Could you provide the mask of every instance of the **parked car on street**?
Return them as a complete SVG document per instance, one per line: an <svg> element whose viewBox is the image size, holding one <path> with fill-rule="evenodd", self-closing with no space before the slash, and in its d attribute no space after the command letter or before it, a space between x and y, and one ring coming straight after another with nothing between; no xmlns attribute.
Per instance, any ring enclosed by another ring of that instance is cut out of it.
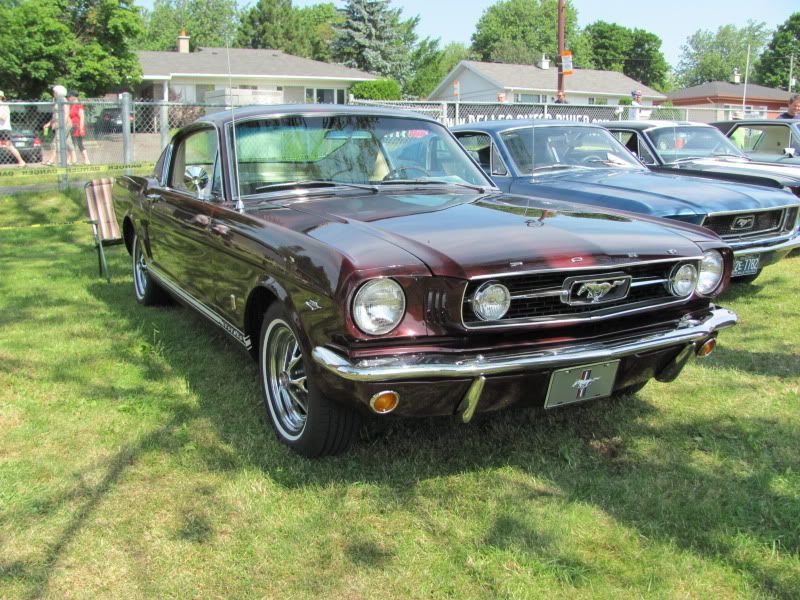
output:
<svg viewBox="0 0 800 600"><path fill-rule="evenodd" d="M412 416L457 415L467 423L474 414L518 405L550 408L639 390L652 378L671 382L691 357L712 351L719 329L735 324L737 316L713 302L728 285L733 262L732 251L716 234L694 225L539 198L505 194L496 188L445 127L425 116L383 109L345 106L301 105L244 108L205 116L176 133L149 176L117 177L112 199L132 262L135 298L142 304L156 304L165 292L198 311L249 351L258 362L266 412L279 440L307 457L342 452L355 437L362 414Z"/></svg>
<svg viewBox="0 0 800 600"><path fill-rule="evenodd" d="M755 161L747 156L716 128L711 125L684 121L610 121L599 123L605 127L642 162L655 171L691 175L787 189L800 198L800 165L785 165Z"/></svg>
<svg viewBox="0 0 800 600"><path fill-rule="evenodd" d="M747 119L715 122L711 124L716 127L732 141L736 147L742 150L748 157L761 162L772 162L782 164L800 165L800 119Z"/></svg>
<svg viewBox="0 0 800 600"><path fill-rule="evenodd" d="M733 247L735 258L732 276L741 281L753 281L766 265L776 262L800 245L798 233L798 216L800 201L789 191L753 185L652 172L633 156L609 131L598 125L579 124L552 120L507 120L456 126L452 131L466 148L475 153L481 165L499 187L508 192L578 202L605 208L614 208L701 225L719 235Z"/></svg>
<svg viewBox="0 0 800 600"><path fill-rule="evenodd" d="M42 158L42 152L41 141L37 134L30 130L23 130L15 129L10 132L10 138L11 142L20 154L23 160L27 163L32 163L41 162ZM5 147L0 147L0 164L16 164L16 160L10 152Z"/></svg>
<svg viewBox="0 0 800 600"><path fill-rule="evenodd" d="M117 107L103 108L95 121L94 127L97 133L122 132L123 117L121 108ZM136 118L135 113L131 112L128 117L131 124L131 131L135 130L135 122Z"/></svg>

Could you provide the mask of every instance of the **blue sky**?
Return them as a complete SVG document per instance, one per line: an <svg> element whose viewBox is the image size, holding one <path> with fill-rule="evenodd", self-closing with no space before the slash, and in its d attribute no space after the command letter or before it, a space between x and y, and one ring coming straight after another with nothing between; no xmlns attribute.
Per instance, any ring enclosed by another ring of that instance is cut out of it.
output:
<svg viewBox="0 0 800 600"><path fill-rule="evenodd" d="M744 25L748 19L765 22L772 29L788 19L792 12L800 10L797 0L736 1L726 0L671 0L667 1L639 0L572 0L578 12L581 27L600 19L632 28L639 27L659 35L663 41L662 49L668 62L674 67L677 63L686 38L699 29L715 29L726 24ZM455 41L469 43L476 23L485 9L494 2L485 0L394 0L394 6L402 8L405 16L421 16L418 32L422 37L440 38L444 43ZM316 4L321 0L292 0L295 7ZM153 0L139 0L139 4L150 8ZM248 2L239 0L240 7L253 4L255 0ZM341 7L345 2L338 0L334 4Z"/></svg>

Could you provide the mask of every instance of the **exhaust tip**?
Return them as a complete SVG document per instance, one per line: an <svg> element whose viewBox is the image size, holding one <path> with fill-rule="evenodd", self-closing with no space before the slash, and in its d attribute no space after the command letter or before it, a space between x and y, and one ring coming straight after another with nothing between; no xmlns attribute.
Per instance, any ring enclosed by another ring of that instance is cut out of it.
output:
<svg viewBox="0 0 800 600"><path fill-rule="evenodd" d="M378 414L387 414L393 411L399 403L399 394L393 391L386 390L376 393L370 400L370 406L373 411Z"/></svg>

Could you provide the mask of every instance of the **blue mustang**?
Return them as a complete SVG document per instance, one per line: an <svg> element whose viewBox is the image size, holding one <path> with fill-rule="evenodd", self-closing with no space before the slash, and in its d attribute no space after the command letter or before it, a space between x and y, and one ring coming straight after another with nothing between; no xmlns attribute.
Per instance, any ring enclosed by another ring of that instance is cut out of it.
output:
<svg viewBox="0 0 800 600"><path fill-rule="evenodd" d="M799 200L789 191L745 184L651 172L603 127L555 120L503 120L460 125L452 128L453 133L500 188L507 192L581 203L674 219L706 227L719 235L735 250L734 276L745 282L755 279L764 266L778 261L800 245L798 230Z"/></svg>

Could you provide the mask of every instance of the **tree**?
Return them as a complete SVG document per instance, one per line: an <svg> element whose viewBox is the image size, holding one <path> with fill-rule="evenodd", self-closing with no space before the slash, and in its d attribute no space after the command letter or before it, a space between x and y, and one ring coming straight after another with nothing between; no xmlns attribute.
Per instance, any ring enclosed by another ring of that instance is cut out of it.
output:
<svg viewBox="0 0 800 600"><path fill-rule="evenodd" d="M418 22L418 16L403 22L400 17L401 10L391 8L389 0L349 0L342 12L344 20L335 26L336 33L332 46L334 59L346 65L394 79L403 84L408 80L410 73L409 55L416 40L415 28Z"/></svg>
<svg viewBox="0 0 800 600"><path fill-rule="evenodd" d="M245 12L242 18L237 38L237 44L242 47L251 48L269 48L281 50L289 54L302 55L308 51L301 24L300 14L294 8L291 0L259 0L255 5Z"/></svg>
<svg viewBox="0 0 800 600"><path fill-rule="evenodd" d="M630 56L624 61L623 71L626 75L651 87L664 91L667 81L667 74L669 70L669 66L661 50L662 41L656 34L640 29L634 29L632 33Z"/></svg>
<svg viewBox="0 0 800 600"><path fill-rule="evenodd" d="M777 88L788 88L791 56L794 56L794 69L793 76L799 78L800 72L800 12L796 12L789 17L789 19L777 28L765 50L760 57L756 75L757 80L764 85Z"/></svg>
<svg viewBox="0 0 800 600"><path fill-rule="evenodd" d="M333 62L331 44L335 35L334 24L341 24L342 18L333 3L322 3L298 9L300 28L307 43L301 56L327 62Z"/></svg>
<svg viewBox="0 0 800 600"><path fill-rule="evenodd" d="M136 42L137 49L169 51L177 49L177 37L182 30L186 31L190 38L190 49L201 47L223 47L233 42L239 15L235 0L155 0L152 11L144 11L144 33Z"/></svg>
<svg viewBox="0 0 800 600"><path fill-rule="evenodd" d="M462 60L470 58L472 52L464 45L457 42L452 42L440 50L438 40L431 40L426 38L419 43L411 54L411 60L413 76L407 83L404 89L406 95L415 98L424 98L428 96L452 69Z"/></svg>
<svg viewBox="0 0 800 600"><path fill-rule="evenodd" d="M472 49L480 60L491 61L498 58L511 57L525 58L527 62L537 61L543 53L551 57L558 57L557 30L557 14L558 0L501 0L485 10L478 22L472 37ZM576 66L585 59L585 44L580 43L577 25L577 12L568 0L565 9L565 27L566 47L572 50Z"/></svg>
<svg viewBox="0 0 800 600"><path fill-rule="evenodd" d="M661 39L656 35L641 29L632 30L616 24L599 21L585 27L584 32L590 49L593 68L621 72L634 79L652 87L660 88L665 84L668 66L661 50Z"/></svg>
<svg viewBox="0 0 800 600"><path fill-rule="evenodd" d="M742 29L732 25L720 26L716 32L708 30L698 30L688 38L686 43L682 48L682 55L676 71L678 82L684 86L693 86L709 81L730 81L735 68L739 70L743 78L746 65L748 44L750 45L751 69L759 70L756 58L760 53L770 35L765 23L750 20Z"/></svg>
<svg viewBox="0 0 800 600"><path fill-rule="evenodd" d="M0 79L10 93L25 98L39 98L57 82L76 89L89 96L98 95L112 90L129 89L139 80L141 70L138 61L132 50L132 40L139 36L141 31L141 19L137 11L125 0L20 0L14 3L0 2L0 16L4 25L0 34L0 46L4 49L0 58Z"/></svg>

